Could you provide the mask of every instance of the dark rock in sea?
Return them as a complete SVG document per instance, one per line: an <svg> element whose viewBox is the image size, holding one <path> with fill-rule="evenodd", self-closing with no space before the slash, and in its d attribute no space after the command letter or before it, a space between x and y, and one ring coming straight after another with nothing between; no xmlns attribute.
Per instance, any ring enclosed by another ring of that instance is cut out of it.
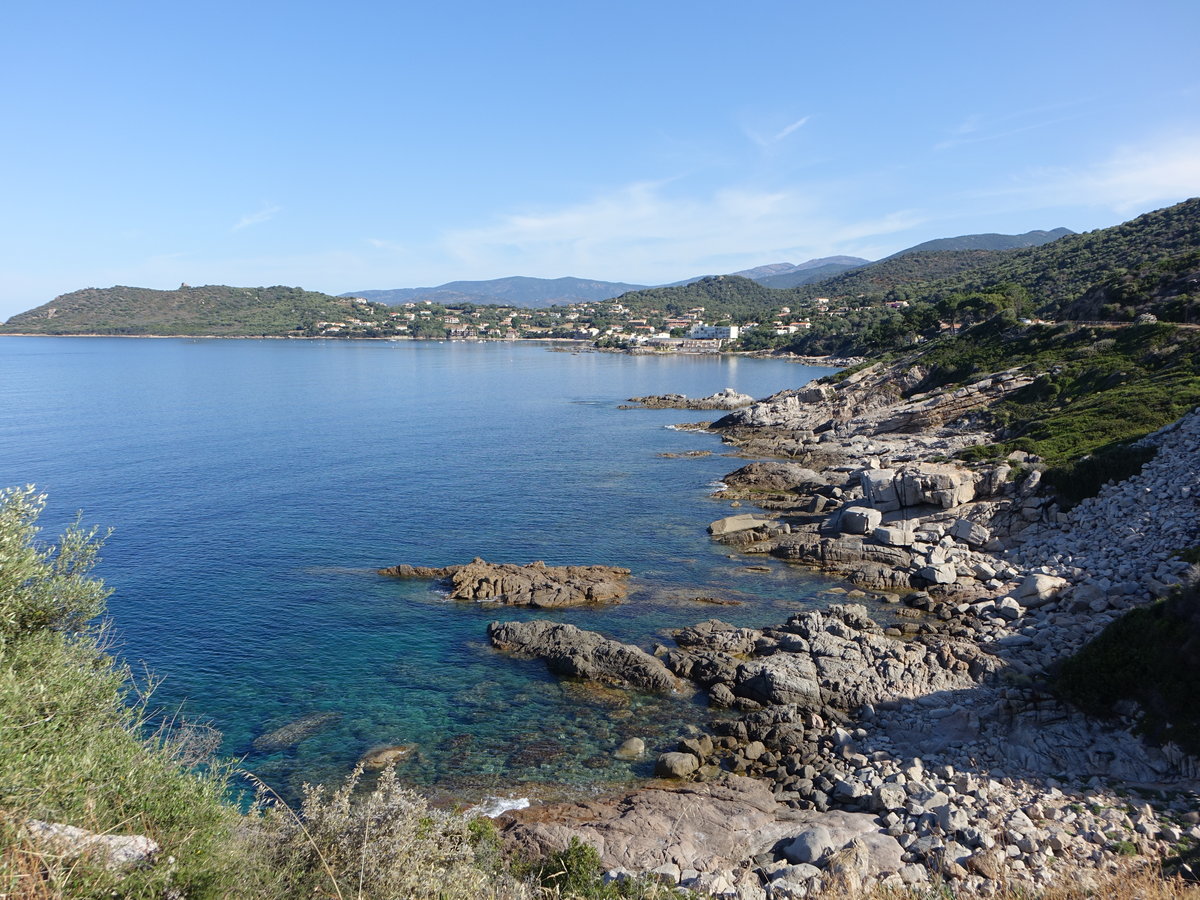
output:
<svg viewBox="0 0 1200 900"><path fill-rule="evenodd" d="M555 608L617 601L627 594L625 582L630 573L628 569L604 566L547 566L540 560L527 565L489 563L477 557L471 563L440 568L414 566L403 564L378 570L379 574L393 577L440 579L448 584L451 599L493 603L501 605Z"/></svg>
<svg viewBox="0 0 1200 900"><path fill-rule="evenodd" d="M488 635L494 647L516 655L543 659L550 670L558 674L588 679L652 692L679 691L682 686L661 661L635 646L607 639L596 633L582 630L574 626L544 621L526 622L493 622L488 627Z"/></svg>
<svg viewBox="0 0 1200 900"><path fill-rule="evenodd" d="M342 717L341 713L327 711L310 713L290 723L256 738L252 743L253 749L259 752L269 753L289 748L338 722Z"/></svg>

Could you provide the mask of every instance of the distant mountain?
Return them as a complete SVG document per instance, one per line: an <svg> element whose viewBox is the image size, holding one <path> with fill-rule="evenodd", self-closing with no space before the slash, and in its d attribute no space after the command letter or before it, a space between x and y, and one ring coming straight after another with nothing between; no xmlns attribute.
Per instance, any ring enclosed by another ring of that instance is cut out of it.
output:
<svg viewBox="0 0 1200 900"><path fill-rule="evenodd" d="M214 285L194 287L183 285L177 290L158 290L134 287L88 288L62 295L34 309L12 316L0 328L0 333L143 335L210 335L233 336L307 334L317 331L317 322L346 322L346 330L387 327L387 308L286 286L247 288Z"/></svg>
<svg viewBox="0 0 1200 900"><path fill-rule="evenodd" d="M900 251L885 258L890 259L914 253L925 252L972 250L1012 250L1039 246L1076 233L1068 229L1059 227L1050 231L1036 230L1017 235L990 233L975 234L931 240Z"/></svg>
<svg viewBox="0 0 1200 900"><path fill-rule="evenodd" d="M366 290L342 294L343 297L359 297L393 306L409 302L429 302L452 306L465 304L486 305L502 305L526 308L537 308L611 299L629 291L642 289L645 285L608 282L570 277L547 279L519 276L480 281L456 281L433 287L404 288L387 290Z"/></svg>
<svg viewBox="0 0 1200 900"><path fill-rule="evenodd" d="M811 260L793 267L789 270L781 271L760 277L750 276L762 285L776 289L787 289L824 280L871 263L867 259L849 256L834 256Z"/></svg>
<svg viewBox="0 0 1200 900"><path fill-rule="evenodd" d="M784 289L825 279L850 269L869 264L870 260L849 256L831 256L807 261L799 264L783 262L764 265L727 274L729 276L749 279L765 286L777 289ZM698 276L687 279L658 286L656 287L677 287L689 285L711 276Z"/></svg>

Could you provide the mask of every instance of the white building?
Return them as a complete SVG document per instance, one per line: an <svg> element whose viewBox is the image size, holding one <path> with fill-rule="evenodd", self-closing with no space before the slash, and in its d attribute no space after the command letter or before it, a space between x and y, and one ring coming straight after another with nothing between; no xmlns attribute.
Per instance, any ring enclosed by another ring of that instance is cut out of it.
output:
<svg viewBox="0 0 1200 900"><path fill-rule="evenodd" d="M720 326L706 325L699 322L688 331L687 337L695 339L705 339L732 340L738 338L741 330L738 325Z"/></svg>

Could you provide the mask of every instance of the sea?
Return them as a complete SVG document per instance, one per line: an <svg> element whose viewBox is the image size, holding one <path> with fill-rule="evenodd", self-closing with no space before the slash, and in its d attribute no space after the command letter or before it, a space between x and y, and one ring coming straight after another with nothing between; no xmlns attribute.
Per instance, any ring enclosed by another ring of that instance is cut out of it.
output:
<svg viewBox="0 0 1200 900"><path fill-rule="evenodd" d="M308 784L338 784L365 753L385 745L412 747L397 770L403 780L437 798L468 802L559 796L607 790L651 776L655 754L718 715L699 695L660 697L588 685L552 676L540 661L513 659L489 647L485 627L494 620L548 617L651 649L677 628L715 617L737 624L765 625L836 598L842 585L802 568L734 553L707 537L708 522L739 511L712 497L723 475L744 464L714 435L674 427L714 419L721 413L617 408L629 397L674 392L701 397L729 387L760 398L830 372L785 361L713 355L630 355L527 343L0 337L0 487L34 484L49 497L41 535L49 541L81 512L83 522L110 529L96 573L110 588L111 649L130 665L156 721L220 737L219 752L291 800ZM443 566L476 558L497 562L620 565L632 570L630 596L619 605L540 612L450 601L436 583L383 578L376 569L400 563ZM628 737L642 737L649 751L642 760L620 761L612 753ZM663 456L710 450L709 456Z"/></svg>

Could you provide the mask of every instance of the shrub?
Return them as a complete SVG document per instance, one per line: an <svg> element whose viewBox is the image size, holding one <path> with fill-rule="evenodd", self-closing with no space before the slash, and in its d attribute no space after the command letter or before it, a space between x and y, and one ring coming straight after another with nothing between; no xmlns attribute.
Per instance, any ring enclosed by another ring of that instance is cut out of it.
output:
<svg viewBox="0 0 1200 900"><path fill-rule="evenodd" d="M268 870L275 873L272 894L283 897L325 895L341 897L396 898L443 900L494 897L517 898L525 895L524 888L500 872L487 826L474 825L467 816L429 808L423 798L400 785L392 768L384 769L372 791L357 797L363 770L359 767L330 795L324 787L306 786L301 809L297 813L280 803L270 803L270 789L260 788L260 800L267 812L256 824L254 841Z"/></svg>
<svg viewBox="0 0 1200 900"><path fill-rule="evenodd" d="M1173 740L1190 753L1200 753L1200 710L1195 699L1200 693L1200 586L1194 584L1170 598L1146 607L1131 610L1107 626L1097 637L1062 665L1056 679L1056 689L1067 699L1092 715L1111 716L1122 701L1134 701L1140 708L1139 728L1156 741Z"/></svg>

